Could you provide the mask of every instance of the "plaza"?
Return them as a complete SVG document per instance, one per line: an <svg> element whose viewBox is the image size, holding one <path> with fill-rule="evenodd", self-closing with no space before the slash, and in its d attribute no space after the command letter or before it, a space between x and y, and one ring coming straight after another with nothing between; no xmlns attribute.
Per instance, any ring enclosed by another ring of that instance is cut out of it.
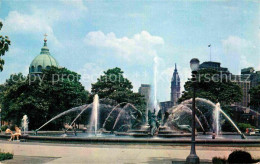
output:
<svg viewBox="0 0 260 164"><path fill-rule="evenodd" d="M3 162L6 163L22 163L20 162L29 163L44 163L42 162L51 163L155 163L169 164L173 162L176 163L185 163L185 160L189 153L190 146L186 145L162 145L158 144L153 145L149 144L139 144L141 145L133 144L87 144L51 143L46 143L22 142L18 143L14 142L12 143L5 141L0 141L1 146L1 150L12 152L15 154L14 159ZM260 147L251 146L239 146L207 145L203 146L199 145L197 148L197 153L201 160L201 163L211 163L213 157L218 157L227 158L230 153L235 150L243 150L249 152L255 159L260 158Z"/></svg>

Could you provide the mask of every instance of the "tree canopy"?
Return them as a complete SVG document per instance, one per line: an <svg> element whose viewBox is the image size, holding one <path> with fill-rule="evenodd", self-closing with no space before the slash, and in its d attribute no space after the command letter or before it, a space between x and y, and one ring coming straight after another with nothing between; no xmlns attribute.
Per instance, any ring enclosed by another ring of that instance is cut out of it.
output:
<svg viewBox="0 0 260 164"><path fill-rule="evenodd" d="M35 129L37 128L50 119L60 113L73 107L78 106L85 104L88 98L88 93L79 81L80 79L80 75L65 68L61 68L51 67L51 70L43 70L43 73L39 76L28 75L27 78L20 73L16 75L12 75L0 88L2 90L1 94L2 116L3 120L10 121L17 125L20 125L21 119L25 114L28 115L30 124L30 129ZM55 123L55 120L47 129L57 129L62 127L64 120L58 119Z"/></svg>
<svg viewBox="0 0 260 164"><path fill-rule="evenodd" d="M212 69L202 69L200 70L199 70L197 75L196 90L196 97L204 98L209 100L215 103L220 102L222 106L223 105L229 105L235 102L239 102L241 100L242 96L242 91L240 87L235 83L225 76L224 77L222 73ZM192 98L193 88L193 86L192 88L193 83L190 79L184 84L185 91L184 91L182 96L179 100L179 102Z"/></svg>
<svg viewBox="0 0 260 164"><path fill-rule="evenodd" d="M138 107L140 110L144 111L145 109L145 101L143 96L142 96L138 93L134 93L132 90L133 87L131 82L126 78L123 76L123 72L120 68L116 67L117 68L109 69L106 71L104 71L104 75L102 75L98 78L96 83L92 84L92 88L91 90L92 96L96 94L98 94L100 98L107 98L112 99L118 102L118 103L125 102L131 103Z"/></svg>
<svg viewBox="0 0 260 164"><path fill-rule="evenodd" d="M250 92L250 104L249 102L250 107L253 107L251 108L258 110L256 109L260 109L260 83L259 85L255 87L250 89L249 94Z"/></svg>
<svg viewBox="0 0 260 164"><path fill-rule="evenodd" d="M9 50L9 45L10 47L11 42L8 37L9 36L4 36L0 35L0 72L3 71L3 66L5 63L6 62L2 59L2 55L3 57L8 50ZM0 31L3 25L2 22L0 22Z"/></svg>

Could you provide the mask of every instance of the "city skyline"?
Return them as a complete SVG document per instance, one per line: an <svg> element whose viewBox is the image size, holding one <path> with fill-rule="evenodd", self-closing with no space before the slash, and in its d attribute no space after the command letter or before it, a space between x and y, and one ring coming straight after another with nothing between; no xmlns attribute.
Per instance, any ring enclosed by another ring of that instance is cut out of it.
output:
<svg viewBox="0 0 260 164"><path fill-rule="evenodd" d="M181 80L182 92L184 83L190 75L189 60L194 57L200 58L201 63L210 59L208 45L211 44L212 61L221 62L223 67L227 67L232 74L240 74L240 69L251 66L260 71L259 43L260 39L259 21L259 3L255 1L236 3L235 1L229 2L215 2L203 3L199 1L187 3L182 3L178 1L163 4L153 3L146 4L144 0L139 3L135 1L123 3L123 2L116 3L77 1L71 4L67 1L52 2L28 1L29 3L0 1L0 19L3 23L2 35L8 35L12 43L9 50L4 57L5 61L4 71L0 73L0 83L4 82L12 73L29 73L29 66L31 62L40 52L43 43L44 33L48 34L48 46L52 55L59 61L60 65L84 75L94 75L88 81L83 83L89 91L91 83L95 82L100 73L110 68L119 67L124 71L127 78L132 81L136 93L141 83L153 84L153 58L158 55L159 61L158 73L160 72L158 91L158 100L163 101L169 100L170 90L170 83L175 63L177 63Z"/></svg>

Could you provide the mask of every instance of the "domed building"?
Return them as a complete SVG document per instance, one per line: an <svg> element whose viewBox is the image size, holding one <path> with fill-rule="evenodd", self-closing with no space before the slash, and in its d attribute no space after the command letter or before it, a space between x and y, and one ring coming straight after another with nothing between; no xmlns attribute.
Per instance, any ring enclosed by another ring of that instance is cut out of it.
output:
<svg viewBox="0 0 260 164"><path fill-rule="evenodd" d="M46 36L44 40L44 45L41 50L40 54L34 58L30 65L29 72L31 74L37 74L42 73L42 70L45 69L50 69L51 66L59 67L59 65L57 61L54 57L52 57L47 46L47 41Z"/></svg>

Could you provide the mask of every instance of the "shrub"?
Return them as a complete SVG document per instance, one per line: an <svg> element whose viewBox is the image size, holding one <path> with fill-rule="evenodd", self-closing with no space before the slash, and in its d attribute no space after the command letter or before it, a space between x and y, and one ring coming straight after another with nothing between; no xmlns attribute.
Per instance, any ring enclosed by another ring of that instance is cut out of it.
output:
<svg viewBox="0 0 260 164"><path fill-rule="evenodd" d="M255 128L255 127L249 124L245 123L238 123L238 126L241 131L244 132L246 131L246 128Z"/></svg>
<svg viewBox="0 0 260 164"><path fill-rule="evenodd" d="M217 157L215 157L212 159L212 163L215 164L226 164L226 159L221 158Z"/></svg>
<svg viewBox="0 0 260 164"><path fill-rule="evenodd" d="M252 159L251 155L249 155L251 154L245 151L237 150L235 151L234 151L229 155L228 159L228 163L255 163L256 161Z"/></svg>
<svg viewBox="0 0 260 164"><path fill-rule="evenodd" d="M6 153L0 152L0 161L11 159L13 159L13 154L10 153Z"/></svg>
<svg viewBox="0 0 260 164"><path fill-rule="evenodd" d="M1 132L2 130L3 132L9 127L7 125L3 125L1 128Z"/></svg>

